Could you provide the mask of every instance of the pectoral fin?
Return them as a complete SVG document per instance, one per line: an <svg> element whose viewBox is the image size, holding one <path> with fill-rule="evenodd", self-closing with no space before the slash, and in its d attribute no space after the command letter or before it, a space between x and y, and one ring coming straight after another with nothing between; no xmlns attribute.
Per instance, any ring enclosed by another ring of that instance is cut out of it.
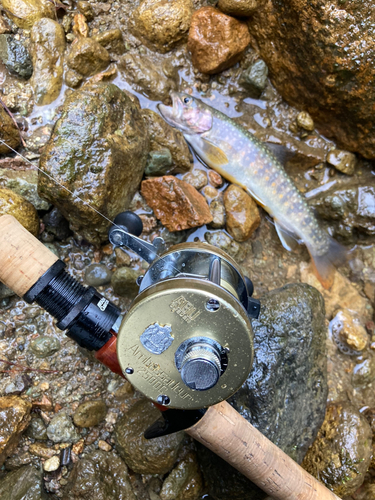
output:
<svg viewBox="0 0 375 500"><path fill-rule="evenodd" d="M206 159L208 164L218 167L225 165L229 163L229 161L224 151L206 139L201 137L201 147Z"/></svg>
<svg viewBox="0 0 375 500"><path fill-rule="evenodd" d="M289 251L295 250L299 242L298 237L293 234L289 232L283 228L281 226L276 219L274 221L276 230L280 240L284 248Z"/></svg>

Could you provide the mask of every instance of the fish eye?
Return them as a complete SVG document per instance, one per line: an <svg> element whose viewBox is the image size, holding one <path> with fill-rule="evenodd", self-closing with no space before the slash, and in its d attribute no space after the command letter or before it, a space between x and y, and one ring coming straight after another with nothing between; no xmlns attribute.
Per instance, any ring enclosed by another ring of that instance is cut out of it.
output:
<svg viewBox="0 0 375 500"><path fill-rule="evenodd" d="M183 101L186 105L187 104L191 103L192 99L191 97L184 97Z"/></svg>

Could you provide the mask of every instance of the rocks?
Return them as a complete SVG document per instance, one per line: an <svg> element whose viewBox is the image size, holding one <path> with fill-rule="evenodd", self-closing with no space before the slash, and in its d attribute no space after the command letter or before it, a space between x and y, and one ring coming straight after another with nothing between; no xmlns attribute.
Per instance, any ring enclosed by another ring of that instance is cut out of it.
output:
<svg viewBox="0 0 375 500"><path fill-rule="evenodd" d="M46 460L43 464L43 470L47 472L53 472L57 470L60 466L60 458L56 455Z"/></svg>
<svg viewBox="0 0 375 500"><path fill-rule="evenodd" d="M242 242L247 240L260 224L260 217L258 207L252 198L242 189L232 183L224 193L224 203L226 214L226 228L230 235L237 241Z"/></svg>
<svg viewBox="0 0 375 500"><path fill-rule="evenodd" d="M19 375L11 377L10 381L6 386L4 390L5 395L19 395L25 391L30 387L30 378L26 375Z"/></svg>
<svg viewBox="0 0 375 500"><path fill-rule="evenodd" d="M123 296L134 296L138 293L139 287L137 283L137 278L139 277L140 273L134 269L127 267L123 267L116 269L112 276L112 286L115 294Z"/></svg>
<svg viewBox="0 0 375 500"><path fill-rule="evenodd" d="M135 500L138 498L134 494L128 474L128 469L121 459L115 454L102 451L96 451L80 459L74 466L72 472L69 478L69 482L64 490L63 500L94 500L108 500L112 499L121 500Z"/></svg>
<svg viewBox="0 0 375 500"><path fill-rule="evenodd" d="M208 181L207 179L207 175L205 171L201 169L194 169L193 171L186 174L182 178L184 182L186 182L191 185L196 189L199 190L206 186Z"/></svg>
<svg viewBox="0 0 375 500"><path fill-rule="evenodd" d="M43 18L49 18L53 19L55 16L55 9L53 4L48 0L3 0L2 5L10 19L20 28L27 29L31 29L36 22Z"/></svg>
<svg viewBox="0 0 375 500"><path fill-rule="evenodd" d="M60 342L57 338L53 337L45 336L41 336L35 339L30 342L30 349L37 357L41 358L45 358L51 356L60 350L61 346Z"/></svg>
<svg viewBox="0 0 375 500"><path fill-rule="evenodd" d="M217 188L217 187L221 187L223 183L223 179L222 179L221 175L213 170L209 170L208 172L208 176L210 184L214 187Z"/></svg>
<svg viewBox="0 0 375 500"><path fill-rule="evenodd" d="M258 5L258 0L219 0L218 4L218 8L223 12L230 15L241 17L247 17L251 15L257 9Z"/></svg>
<svg viewBox="0 0 375 500"><path fill-rule="evenodd" d="M151 151L149 153L145 170L145 176L158 176L166 174L173 170L173 163L172 156L170 150L166 148L163 148L157 151Z"/></svg>
<svg viewBox="0 0 375 500"><path fill-rule="evenodd" d="M42 472L31 465L27 465L7 473L7 475L0 480L0 496L1 500L40 500L44 499L44 491L42 483Z"/></svg>
<svg viewBox="0 0 375 500"><path fill-rule="evenodd" d="M293 0L287 3L276 0L269 0L253 14L249 28L262 58L269 68L272 82L285 100L293 105L310 113L318 129L324 136L337 139L339 147L352 151L356 151L368 158L375 158L375 136L368 131L374 128L375 118L372 109L375 99L375 89L372 83L375 73L375 65L368 66L369 58L373 57L375 42L373 35L373 3L367 0L360 10L353 10L350 3L338 4L332 0Z"/></svg>
<svg viewBox="0 0 375 500"><path fill-rule="evenodd" d="M237 262L241 262L245 258L246 254L245 248L241 246L223 231L216 231L212 232L206 232L204 235L205 240L210 244L222 249L235 259Z"/></svg>
<svg viewBox="0 0 375 500"><path fill-rule="evenodd" d="M72 422L70 417L64 413L59 413L53 417L47 428L47 434L49 439L56 443L75 443L80 439L80 435L77 432Z"/></svg>
<svg viewBox="0 0 375 500"><path fill-rule="evenodd" d="M37 190L38 180L38 173L36 169L18 170L19 171L6 168L0 168L0 187L4 187L9 189L22 196L34 206L38 210L49 210L50 204L38 196Z"/></svg>
<svg viewBox="0 0 375 500"><path fill-rule="evenodd" d="M203 481L197 463L196 455L190 452L171 472L164 481L160 494L160 500L196 500L201 497L203 486Z"/></svg>
<svg viewBox="0 0 375 500"><path fill-rule="evenodd" d="M309 113L303 111L298 114L296 118L296 122L297 126L307 131L313 131L315 127L314 122Z"/></svg>
<svg viewBox="0 0 375 500"><path fill-rule="evenodd" d="M5 459L12 454L18 443L21 435L28 425L30 420L31 405L28 401L24 400L17 396L6 396L0 398L0 466L4 463Z"/></svg>
<svg viewBox="0 0 375 500"><path fill-rule="evenodd" d="M242 58L244 51L250 42L250 35L246 24L222 13L218 10L210 6L204 7L194 12L192 18L188 41L188 50L191 52L193 65L202 73L213 74L218 73L232 66Z"/></svg>
<svg viewBox="0 0 375 500"><path fill-rule="evenodd" d="M253 368L243 386L230 400L231 404L260 431L296 461L301 462L308 448L312 443L324 418L327 394L326 351L326 333L323 297L314 288L301 284L292 284L273 291L261 297L261 311L259 319L253 321L255 357ZM215 499L250 500L259 500L266 496L260 490L211 452L200 446L198 456L203 466L203 472L209 486L209 492Z"/></svg>
<svg viewBox="0 0 375 500"><path fill-rule="evenodd" d="M58 240L65 240L72 234L69 228L69 224L58 209L54 207L50 212L43 217L43 223L45 227L45 232L54 237Z"/></svg>
<svg viewBox="0 0 375 500"><path fill-rule="evenodd" d="M372 382L375 380L375 357L373 353L369 353L357 358L357 363L353 370L352 381L354 387L358 387L363 386Z"/></svg>
<svg viewBox="0 0 375 500"><path fill-rule="evenodd" d="M326 160L327 162L341 172L348 175L354 175L355 169L357 162L355 155L347 151L333 150L328 153Z"/></svg>
<svg viewBox="0 0 375 500"><path fill-rule="evenodd" d="M32 204L27 201L22 197L9 189L0 188L0 216L7 214L11 215L17 219L25 228L35 236L39 235L39 218L37 212Z"/></svg>
<svg viewBox="0 0 375 500"><path fill-rule="evenodd" d="M115 437L117 445L117 450L126 463L134 472L142 474L166 474L173 466L177 458L185 434L181 432L149 440L146 440L143 435L146 429L160 417L160 413L153 404L153 403L144 399L134 404L118 421L115 428Z"/></svg>
<svg viewBox="0 0 375 500"><path fill-rule="evenodd" d="M267 82L268 74L268 70L267 66L263 60L259 59L252 64L246 69L242 73L240 79L240 83L247 91L250 97L259 98L265 88Z"/></svg>
<svg viewBox="0 0 375 500"><path fill-rule="evenodd" d="M199 227L212 221L212 217L207 204L203 197L190 185L172 176L164 176L143 181L141 187L141 193L144 197L148 205L153 209L156 216L169 231L179 231L194 227Z"/></svg>
<svg viewBox="0 0 375 500"><path fill-rule="evenodd" d="M348 403L331 404L327 409L326 417L315 441L306 455L302 465L309 473L316 477L341 498L351 495L363 483L365 474L371 461L372 449L371 429L365 417L358 412L355 408Z"/></svg>
<svg viewBox="0 0 375 500"><path fill-rule="evenodd" d="M27 429L26 434L30 437L36 440L47 440L47 436L46 427L43 421L40 417L36 416L33 417L35 418L32 418L30 423Z"/></svg>
<svg viewBox="0 0 375 500"><path fill-rule="evenodd" d="M33 69L31 60L28 51L22 43L13 37L15 36L3 34L0 37L0 58L10 72L22 78L28 79L32 75Z"/></svg>
<svg viewBox="0 0 375 500"><path fill-rule="evenodd" d="M118 29L114 29L99 33L91 38L100 44L105 49L111 54L116 55L122 55L125 51L125 46L123 40L121 31Z"/></svg>
<svg viewBox="0 0 375 500"><path fill-rule="evenodd" d="M103 71L110 63L110 56L107 50L98 42L90 38L80 38L72 47L67 60L67 64L70 69L74 70L81 75L87 77Z"/></svg>
<svg viewBox="0 0 375 500"><path fill-rule="evenodd" d="M59 96L63 81L63 57L65 49L65 35L63 27L55 20L44 18L34 24L31 34L30 54L32 59L34 71L31 82L34 92L35 103L39 105L46 105L51 103Z"/></svg>
<svg viewBox="0 0 375 500"><path fill-rule="evenodd" d="M102 264L92 264L86 268L85 273L85 281L88 285L96 287L105 285L111 282L112 274L108 267Z"/></svg>
<svg viewBox="0 0 375 500"><path fill-rule="evenodd" d="M150 136L150 146L151 154L168 150L171 156L172 162L168 171L163 172L164 174L171 173L184 172L189 171L192 165L193 161L192 155L181 132L167 124L158 114L153 111L145 108L142 112L142 116L147 126ZM154 175L156 175L156 171L154 169Z"/></svg>
<svg viewBox="0 0 375 500"><path fill-rule="evenodd" d="M331 321L330 324L330 329L335 340L338 344L341 351L345 353L357 353L366 349L369 339L366 331L357 318L351 314L348 310L339 310Z"/></svg>
<svg viewBox="0 0 375 500"><path fill-rule="evenodd" d="M171 2L163 0L142 0L138 8L134 10L131 20L131 28L136 37L141 39L143 43L153 49L163 53L167 52L180 42L185 40L189 29L193 6L191 0L175 0Z"/></svg>
<svg viewBox="0 0 375 500"><path fill-rule="evenodd" d="M0 34L7 34L11 33L11 30L8 23L1 14L0 16Z"/></svg>
<svg viewBox="0 0 375 500"><path fill-rule="evenodd" d="M79 192L82 199L88 202L110 219L114 218L117 214L127 208L141 180L146 163L148 148L148 134L140 114L140 108L128 95L112 84L99 83L87 86L75 92L66 99L60 119L56 122L52 137L43 151L40 161L40 168L74 192ZM108 223L81 202L71 196L44 175L39 175L39 194L54 203L69 221L72 229L87 240L94 243L107 240Z"/></svg>
<svg viewBox="0 0 375 500"><path fill-rule="evenodd" d="M81 404L74 413L73 418L74 424L80 427L92 427L97 425L104 420L107 412L107 408L103 400L94 400L92 401L88 401Z"/></svg>
<svg viewBox="0 0 375 500"><path fill-rule="evenodd" d="M210 204L209 206L211 214L213 219L211 223L210 222L210 227L211 227L215 229L220 229L224 227L225 225L226 215L225 208L223 202L219 199L214 199Z"/></svg>
<svg viewBox="0 0 375 500"><path fill-rule="evenodd" d="M20 139L19 132L13 121L4 108L0 105L0 139L6 143L7 145L0 143L0 154L9 154L10 150L7 146L8 144L11 148L15 149L20 145Z"/></svg>

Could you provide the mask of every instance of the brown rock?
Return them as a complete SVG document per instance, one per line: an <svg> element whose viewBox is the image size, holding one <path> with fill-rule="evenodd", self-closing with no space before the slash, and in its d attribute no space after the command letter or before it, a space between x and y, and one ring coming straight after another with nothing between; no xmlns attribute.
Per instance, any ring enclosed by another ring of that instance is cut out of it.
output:
<svg viewBox="0 0 375 500"><path fill-rule="evenodd" d="M222 198L222 194L215 188L211 186L205 186L201 191L201 193L205 198L209 205L212 202L213 200Z"/></svg>
<svg viewBox="0 0 375 500"><path fill-rule="evenodd" d="M375 73L374 54L375 50L373 1L369 0L362 1L360 9L355 8L352 2L337 3L333 0L291 0L287 2L276 0L264 0L264 7L254 13L249 27L262 57L269 68L271 80L286 101L310 113L318 128L325 136L336 139L342 148L357 152L368 158L375 158L375 135L369 132L375 127L375 116L373 110L375 99L375 88L373 84Z"/></svg>
<svg viewBox="0 0 375 500"><path fill-rule="evenodd" d="M191 185L173 176L165 176L157 178L149 179L142 182L141 192L149 206L153 209L156 216L169 231L179 231L194 227L199 227L212 221L212 216L205 200Z"/></svg>
<svg viewBox="0 0 375 500"><path fill-rule="evenodd" d="M326 160L329 164L333 166L338 170L345 174L350 175L354 175L355 169L357 162L355 155L347 151L333 150L328 153Z"/></svg>
<svg viewBox="0 0 375 500"><path fill-rule="evenodd" d="M0 15L0 34L4 34L11 33L11 29L10 29L9 25L5 19Z"/></svg>
<svg viewBox="0 0 375 500"><path fill-rule="evenodd" d="M33 455L46 459L48 459L60 453L60 450L56 450L52 448L48 448L45 444L39 443L32 443L29 448L29 452Z"/></svg>
<svg viewBox="0 0 375 500"><path fill-rule="evenodd" d="M330 323L330 328L337 342L343 343L345 347L358 352L366 349L369 340L365 328L360 324L359 319L346 310L339 310Z"/></svg>
<svg viewBox="0 0 375 500"><path fill-rule="evenodd" d="M5 188L0 188L0 216L7 214L11 215L17 219L25 228L35 236L39 235L39 219L38 214L33 205L24 198L13 191Z"/></svg>
<svg viewBox="0 0 375 500"><path fill-rule="evenodd" d="M246 192L236 185L232 185L224 192L224 204L226 212L226 225L228 233L237 241L241 242L246 241L260 224L260 217L258 207L254 201Z"/></svg>
<svg viewBox="0 0 375 500"><path fill-rule="evenodd" d="M242 17L246 17L252 15L255 10L257 9L258 5L258 0L219 0L218 4L218 8L226 14Z"/></svg>
<svg viewBox="0 0 375 500"><path fill-rule="evenodd" d="M223 203L221 199L214 199L210 204L209 206L213 219L211 223L210 222L210 227L214 228L215 229L220 229L224 227L225 225L225 208Z"/></svg>
<svg viewBox="0 0 375 500"><path fill-rule="evenodd" d="M27 29L31 29L35 22L43 18L55 18L56 12L53 3L48 0L2 0L2 6L6 11L11 20L20 28Z"/></svg>
<svg viewBox="0 0 375 500"><path fill-rule="evenodd" d="M87 38L88 36L89 29L86 21L86 17L81 13L74 14L72 31L78 37L83 37Z"/></svg>
<svg viewBox="0 0 375 500"><path fill-rule="evenodd" d="M28 426L30 419L31 404L17 396L0 397L0 466L4 463L5 459L12 454L17 445L22 433Z"/></svg>
<svg viewBox="0 0 375 500"><path fill-rule="evenodd" d="M121 31L118 29L114 29L99 33L91 38L96 41L110 53L121 55L125 52L125 46L123 40Z"/></svg>
<svg viewBox="0 0 375 500"><path fill-rule="evenodd" d="M188 173L183 176L183 181L184 181L191 185L196 189L199 190L203 188L203 187L207 185L207 175L205 171L201 169L196 169L191 172Z"/></svg>
<svg viewBox="0 0 375 500"><path fill-rule="evenodd" d="M93 401L87 401L78 406L73 416L74 424L80 427L92 427L98 425L105 417L107 412L107 408L103 400L95 400Z"/></svg>
<svg viewBox="0 0 375 500"><path fill-rule="evenodd" d="M191 0L175 0L171 1L165 0L143 0L137 9L135 9L131 20L131 28L134 34L142 40L144 44L163 53L169 51L177 44L185 39L189 29L192 12L192 4Z"/></svg>
<svg viewBox="0 0 375 500"><path fill-rule="evenodd" d="M209 170L208 172L208 176L210 184L214 187L221 187L223 183L223 179L222 179L221 175L213 170Z"/></svg>
<svg viewBox="0 0 375 500"><path fill-rule="evenodd" d="M19 132L13 121L9 115L4 108L0 105L0 139L6 143L7 145L0 143L0 154L8 154L12 152L7 146L8 144L11 148L15 149L20 145L20 139Z"/></svg>
<svg viewBox="0 0 375 500"><path fill-rule="evenodd" d="M110 64L110 56L107 50L104 48L96 41L90 38L81 38L73 45L70 53L67 59L67 63L69 67L84 76L91 76L105 69Z"/></svg>
<svg viewBox="0 0 375 500"><path fill-rule="evenodd" d="M213 74L218 73L232 66L240 60L244 52L250 41L250 35L246 24L222 13L218 10L212 7L203 7L193 14L189 33L188 44L188 50L191 52L193 65L202 73Z"/></svg>

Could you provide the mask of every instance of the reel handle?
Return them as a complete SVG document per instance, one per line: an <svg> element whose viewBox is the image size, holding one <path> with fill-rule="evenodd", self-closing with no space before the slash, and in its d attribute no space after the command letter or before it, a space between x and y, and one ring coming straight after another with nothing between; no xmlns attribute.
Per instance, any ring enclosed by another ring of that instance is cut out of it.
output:
<svg viewBox="0 0 375 500"><path fill-rule="evenodd" d="M18 296L23 297L26 293L39 279L59 258L54 254L29 232L11 215L2 215L0 219L0 281L15 292Z"/></svg>

